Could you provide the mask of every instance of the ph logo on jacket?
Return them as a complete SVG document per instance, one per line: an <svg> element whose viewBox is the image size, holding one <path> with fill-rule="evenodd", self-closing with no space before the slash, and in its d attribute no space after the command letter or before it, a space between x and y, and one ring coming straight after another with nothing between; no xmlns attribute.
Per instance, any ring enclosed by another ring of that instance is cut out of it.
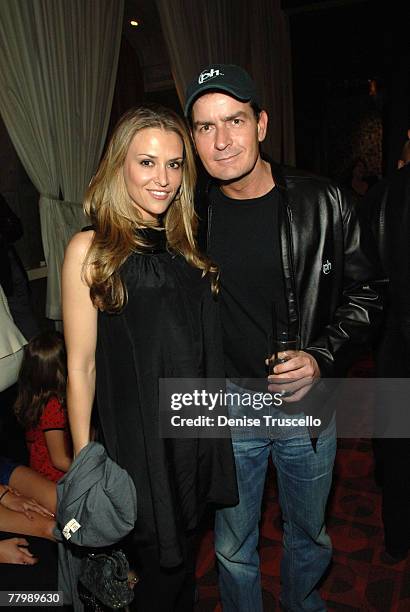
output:
<svg viewBox="0 0 410 612"><path fill-rule="evenodd" d="M209 70L205 70L200 73L198 80L198 84L201 84L210 79L214 78L218 76L223 76L223 72L222 74L219 69L216 69L212 68Z"/></svg>
<svg viewBox="0 0 410 612"><path fill-rule="evenodd" d="M327 275L331 272L332 266L331 262L327 259L325 263L322 264L322 268L323 274Z"/></svg>

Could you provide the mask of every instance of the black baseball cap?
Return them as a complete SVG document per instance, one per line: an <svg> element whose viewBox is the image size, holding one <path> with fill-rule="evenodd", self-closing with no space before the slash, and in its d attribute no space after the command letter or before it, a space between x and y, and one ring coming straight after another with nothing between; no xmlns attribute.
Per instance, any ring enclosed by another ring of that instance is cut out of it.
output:
<svg viewBox="0 0 410 612"><path fill-rule="evenodd" d="M186 92L186 99L184 111L185 116L188 117L194 101L204 93L208 91L220 91L225 92L244 102L250 101L255 103L260 107L259 96L255 84L248 73L242 68L236 65L230 64L211 64L203 69L191 82L188 86Z"/></svg>

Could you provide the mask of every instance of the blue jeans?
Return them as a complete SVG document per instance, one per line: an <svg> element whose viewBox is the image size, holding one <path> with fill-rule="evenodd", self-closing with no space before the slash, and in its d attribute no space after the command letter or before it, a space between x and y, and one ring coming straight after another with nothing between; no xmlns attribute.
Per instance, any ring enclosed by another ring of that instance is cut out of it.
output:
<svg viewBox="0 0 410 612"><path fill-rule="evenodd" d="M259 558L257 550L262 499L268 460L270 453L277 472L279 499L284 524L283 551L281 566L281 602L285 609L293 612L302 611L317 612L326 610L325 605L315 587L325 571L331 559L332 547L324 525L326 503L330 489L336 449L336 434L334 421L319 435L315 452L307 430L289 438L233 439L240 502L237 506L217 511L215 527L215 545L219 568L219 582L223 612L263 612Z"/></svg>

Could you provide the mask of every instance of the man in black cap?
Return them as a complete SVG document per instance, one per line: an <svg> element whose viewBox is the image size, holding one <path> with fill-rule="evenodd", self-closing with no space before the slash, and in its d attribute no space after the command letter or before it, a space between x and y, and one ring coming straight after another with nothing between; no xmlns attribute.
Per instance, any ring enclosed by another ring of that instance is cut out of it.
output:
<svg viewBox="0 0 410 612"><path fill-rule="evenodd" d="M242 68L232 65L211 65L200 72L188 87L185 109L199 156L211 179L197 201L201 223L199 236L203 247L220 268L220 299L228 390L239 390L228 381L245 378L266 379L267 338L284 332L300 341L300 349L281 354L283 363L275 366L274 381L291 380L296 392L285 400L287 407L301 399L310 387L305 382L321 377L338 376L347 364L350 346L368 340L371 328L382 307L372 281L376 276L372 256L364 238L353 208L342 192L328 181L271 163L260 154L260 143L264 140L268 125L268 114L262 110L254 82ZM262 612L262 602L258 553L258 524L269 454L276 466L280 501L284 523L284 548L281 567L281 605L288 610L322 611L326 609L316 587L331 559L331 543L324 524L325 507L331 484L336 445L334 415L324 413L319 415L322 425L314 439L306 427L295 427L284 432L270 427L266 431L247 431L233 436L240 502L236 507L217 511L215 530L215 543L219 566L220 591L224 612Z"/></svg>

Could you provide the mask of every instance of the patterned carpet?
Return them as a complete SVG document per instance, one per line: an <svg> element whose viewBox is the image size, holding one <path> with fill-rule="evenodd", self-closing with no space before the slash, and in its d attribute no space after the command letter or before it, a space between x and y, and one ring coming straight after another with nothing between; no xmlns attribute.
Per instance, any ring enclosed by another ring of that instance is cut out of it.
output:
<svg viewBox="0 0 410 612"><path fill-rule="evenodd" d="M381 520L381 494L374 478L374 465L371 441L367 439L339 439L332 490L329 500L327 519L327 527L333 543L333 561L324 579L320 590L329 610L341 612L410 612L410 557L398 564L389 564L383 561L383 532ZM279 574L282 535L280 510L277 499L274 468L270 466L266 483L261 526L260 551L264 608L265 612L279 610L278 604L280 587ZM213 548L213 535L211 527L203 539L197 565L199 599L196 612L223 612L219 600L215 559ZM373 362L368 358L356 364L349 374L354 377L364 377L373 375Z"/></svg>
<svg viewBox="0 0 410 612"><path fill-rule="evenodd" d="M410 558L395 565L384 563L380 556L383 550L383 535L380 516L381 498L373 476L373 456L370 440L339 440L333 488L329 503L327 524L334 548L333 562L322 584L321 592L329 610L344 612L362 611L371 612L410 612ZM260 551L265 611L278 610L279 582L279 568L281 553L281 518L277 498L273 467L268 473L261 526ZM203 539L197 566L199 601L196 608L197 612L222 612L219 604L212 531L210 528Z"/></svg>

